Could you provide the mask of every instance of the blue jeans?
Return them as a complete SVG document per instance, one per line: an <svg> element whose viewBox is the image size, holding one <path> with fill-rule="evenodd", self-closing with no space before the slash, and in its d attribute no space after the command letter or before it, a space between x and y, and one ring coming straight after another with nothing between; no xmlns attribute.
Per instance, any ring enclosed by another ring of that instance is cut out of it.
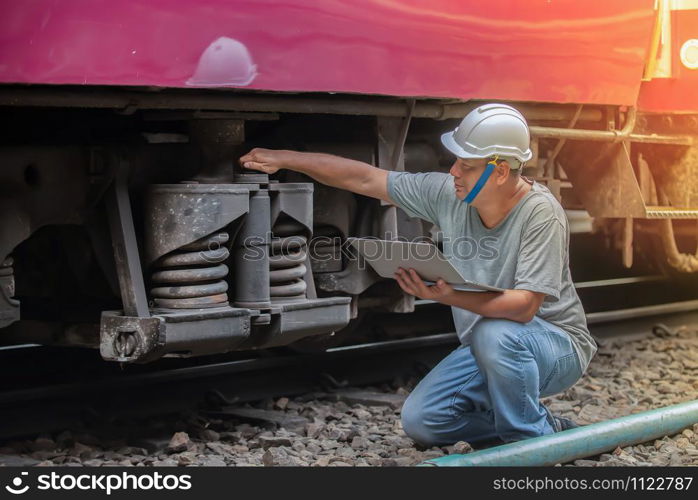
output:
<svg viewBox="0 0 698 500"><path fill-rule="evenodd" d="M402 410L402 423L405 433L419 444L426 446L453 444L458 441L475 442L498 438L506 442L514 441L554 433L550 414L539 399L562 391L572 386L582 375L582 369L569 335L559 328L535 316L531 322L524 324L508 320L484 318L478 322L471 333L471 345L458 347L439 363L415 388L406 400Z"/></svg>

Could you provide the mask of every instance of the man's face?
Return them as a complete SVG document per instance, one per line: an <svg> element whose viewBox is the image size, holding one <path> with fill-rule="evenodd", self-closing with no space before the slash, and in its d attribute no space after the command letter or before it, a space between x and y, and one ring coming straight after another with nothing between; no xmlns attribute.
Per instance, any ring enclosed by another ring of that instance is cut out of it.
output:
<svg viewBox="0 0 698 500"><path fill-rule="evenodd" d="M451 168L449 173L454 177L454 186L457 198L463 200L474 186L486 168L487 163L487 159L465 159L457 158ZM474 201L484 194L490 182L488 180L478 196Z"/></svg>

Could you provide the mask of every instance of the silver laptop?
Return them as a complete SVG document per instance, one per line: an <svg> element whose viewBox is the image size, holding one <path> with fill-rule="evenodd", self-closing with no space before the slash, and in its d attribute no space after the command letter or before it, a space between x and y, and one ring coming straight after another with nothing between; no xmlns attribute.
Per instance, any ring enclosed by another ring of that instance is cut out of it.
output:
<svg viewBox="0 0 698 500"><path fill-rule="evenodd" d="M398 268L408 269L413 268L426 283L431 285L441 278L458 290L479 291L504 291L503 289L475 282L464 278L434 244L422 242L409 242L390 240L382 240L367 238L347 238L350 243L381 277L394 279Z"/></svg>

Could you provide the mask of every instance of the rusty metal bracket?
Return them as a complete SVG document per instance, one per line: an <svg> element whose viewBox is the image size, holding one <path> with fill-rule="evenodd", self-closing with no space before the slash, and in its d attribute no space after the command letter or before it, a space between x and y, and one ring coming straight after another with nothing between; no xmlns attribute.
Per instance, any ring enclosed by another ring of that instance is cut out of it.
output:
<svg viewBox="0 0 698 500"><path fill-rule="evenodd" d="M549 157L547 159L544 166L544 176L548 179L553 179L555 176L555 162L559 153L566 143L567 139L563 138L560 138ZM578 105L574 115L568 124L568 129L573 129L577 122L582 111L583 105Z"/></svg>
<svg viewBox="0 0 698 500"><path fill-rule="evenodd" d="M149 318L130 317L121 315L119 311L103 311L100 326L100 353L105 360L129 363L145 363L164 357L185 357L228 352L237 349L248 339L251 329L251 311L247 309L238 309L227 307L214 308L216 309L177 310L153 309L153 316Z"/></svg>
<svg viewBox="0 0 698 500"><path fill-rule="evenodd" d="M623 243L622 252L622 259L624 267L631 268L633 263L633 217L626 217L624 220Z"/></svg>
<svg viewBox="0 0 698 500"><path fill-rule="evenodd" d="M388 117L377 117L377 126L376 130L377 140L377 150L376 165L382 169L392 171L404 171L404 147L415 106L415 99L410 99L407 104L407 113L404 118ZM381 199L380 204L380 221L379 236L386 239L394 239L398 237L396 207Z"/></svg>
<svg viewBox="0 0 698 500"><path fill-rule="evenodd" d="M100 326L100 353L103 359L120 362L145 362L154 360L161 356L160 349L164 345L165 333L165 325L161 318L156 317L150 318L123 316L119 315L117 311L104 311L102 315Z"/></svg>
<svg viewBox="0 0 698 500"><path fill-rule="evenodd" d="M582 142L569 142L560 154L564 159L565 171L572 183L574 191L592 217L614 217L623 218L628 217L645 218L646 211L639 185L632 167L627 141L617 144L610 143L599 145L594 154L590 154L589 145Z"/></svg>
<svg viewBox="0 0 698 500"><path fill-rule="evenodd" d="M108 192L106 202L115 260L123 307L124 315L134 317L146 318L150 316L144 283L136 236L133 221L127 182L128 170L128 164L124 159L119 159L113 184Z"/></svg>
<svg viewBox="0 0 698 500"><path fill-rule="evenodd" d="M407 135L416 104L416 99L409 99L407 102L407 115L403 118L397 140L395 142L391 160L391 170L396 171L404 171L404 148L406 141Z"/></svg>

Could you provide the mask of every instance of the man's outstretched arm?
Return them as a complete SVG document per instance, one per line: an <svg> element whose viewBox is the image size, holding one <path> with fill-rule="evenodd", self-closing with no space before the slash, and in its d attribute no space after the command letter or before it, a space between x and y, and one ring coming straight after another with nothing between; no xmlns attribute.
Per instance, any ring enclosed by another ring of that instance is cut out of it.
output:
<svg viewBox="0 0 698 500"><path fill-rule="evenodd" d="M311 153L283 150L273 150L256 148L240 158L240 164L245 168L269 174L275 173L282 168L302 173L323 184L393 203L388 194L387 187L387 178L388 172L363 162L321 153Z"/></svg>

